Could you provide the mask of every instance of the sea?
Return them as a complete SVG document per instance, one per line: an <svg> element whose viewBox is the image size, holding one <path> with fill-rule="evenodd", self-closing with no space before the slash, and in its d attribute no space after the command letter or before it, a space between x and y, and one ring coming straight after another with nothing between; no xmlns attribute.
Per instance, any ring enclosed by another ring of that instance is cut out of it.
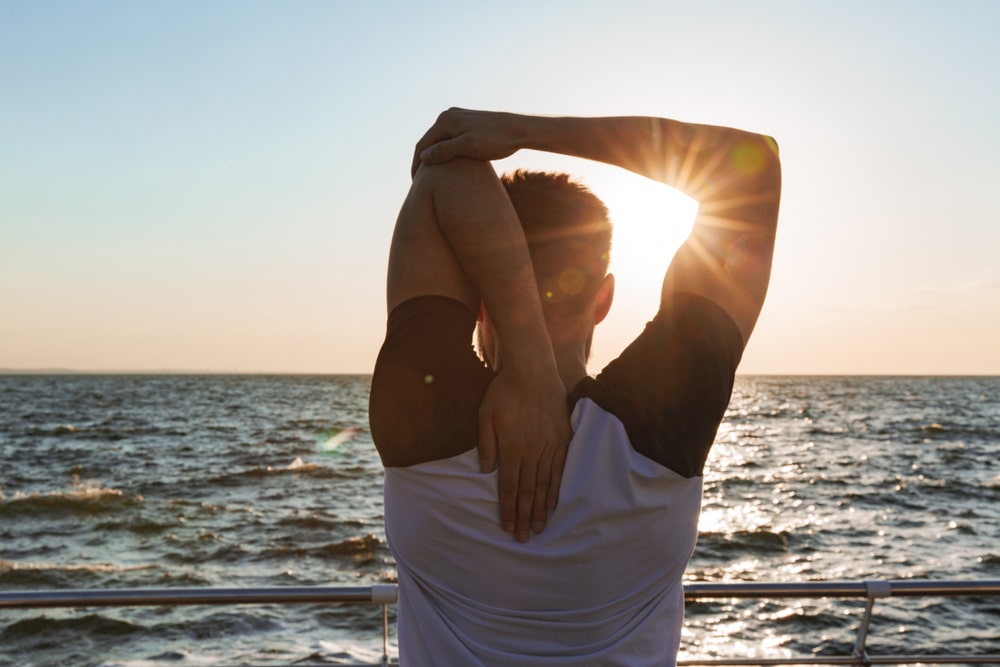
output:
<svg viewBox="0 0 1000 667"><path fill-rule="evenodd" d="M382 472L367 426L368 375L0 375L0 590L357 585L395 582L395 568L383 531ZM740 376L707 466L698 545L685 577L692 582L798 582L875 579L983 580L1000 578L1000 377L870 377ZM381 608L363 605L226 606L0 610L0 665L73 665L120 667L377 663L381 654ZM864 600L721 600L689 602L680 657L753 658L850 654ZM994 598L896 598L878 601L868 643L870 653L1000 653L1000 599ZM397 656L394 631L390 634L390 655Z"/></svg>

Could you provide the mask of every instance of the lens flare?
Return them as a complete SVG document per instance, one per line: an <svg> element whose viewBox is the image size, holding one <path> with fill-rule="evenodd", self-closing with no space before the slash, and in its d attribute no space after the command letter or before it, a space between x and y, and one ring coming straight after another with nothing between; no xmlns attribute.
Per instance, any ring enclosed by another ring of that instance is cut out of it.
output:
<svg viewBox="0 0 1000 667"><path fill-rule="evenodd" d="M319 454L332 454L337 453L338 448L342 445L352 440L358 432L358 428L352 426L343 429L328 438L321 436L317 443L316 449Z"/></svg>

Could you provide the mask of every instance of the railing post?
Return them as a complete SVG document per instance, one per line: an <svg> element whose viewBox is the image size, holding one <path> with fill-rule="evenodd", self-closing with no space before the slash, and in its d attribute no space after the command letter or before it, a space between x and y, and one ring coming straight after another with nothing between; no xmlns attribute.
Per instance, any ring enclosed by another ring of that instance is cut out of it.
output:
<svg viewBox="0 0 1000 667"><path fill-rule="evenodd" d="M398 589L396 585L392 584L378 584L371 587L371 594L372 602L382 604L383 618L383 653L381 663L382 667L389 667L388 642L389 629L388 622L388 604L397 602L398 596Z"/></svg>
<svg viewBox="0 0 1000 667"><path fill-rule="evenodd" d="M866 580L864 584L866 589L866 608L858 632L853 652L854 656L860 660L860 664L864 667L871 667L871 661L867 653L866 644L872 613L876 598L891 596L891 584L884 580Z"/></svg>
<svg viewBox="0 0 1000 667"><path fill-rule="evenodd" d="M384 602L382 606L383 614L383 652L381 665L384 667L388 667L389 663L388 648L388 605Z"/></svg>

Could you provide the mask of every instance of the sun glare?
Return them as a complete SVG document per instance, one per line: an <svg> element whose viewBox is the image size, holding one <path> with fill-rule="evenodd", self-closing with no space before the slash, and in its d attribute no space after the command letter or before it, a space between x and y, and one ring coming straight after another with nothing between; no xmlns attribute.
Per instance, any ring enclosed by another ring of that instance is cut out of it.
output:
<svg viewBox="0 0 1000 667"><path fill-rule="evenodd" d="M607 318L598 328L594 338L593 353L588 367L591 372L597 372L608 362L614 359L656 313L664 274L677 249L690 233L698 207L697 202L673 188L613 166L561 156L528 151L494 164L499 174L520 168L569 173L586 185L608 206L614 227L610 269L616 276L614 303Z"/></svg>
<svg viewBox="0 0 1000 667"><path fill-rule="evenodd" d="M676 251L691 231L698 206L696 201L665 185L618 169L608 168L593 171L584 176L584 180L607 205L614 227L610 269L615 275L615 297L609 316L599 327L594 339L593 353L589 366L590 372L596 372L616 356L638 334L657 311L663 277Z"/></svg>
<svg viewBox="0 0 1000 667"><path fill-rule="evenodd" d="M616 276L616 300L620 303L651 304L655 311L664 274L675 252L690 232L697 210L697 203L677 190L648 179L617 170L594 181L593 188L608 206L614 226L614 236L611 259L611 270Z"/></svg>

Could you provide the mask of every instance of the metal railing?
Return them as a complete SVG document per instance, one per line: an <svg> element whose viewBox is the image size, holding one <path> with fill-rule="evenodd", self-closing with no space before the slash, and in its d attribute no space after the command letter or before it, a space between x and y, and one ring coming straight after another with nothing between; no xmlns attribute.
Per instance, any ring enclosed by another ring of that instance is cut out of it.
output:
<svg viewBox="0 0 1000 667"><path fill-rule="evenodd" d="M391 664L388 653L389 634L388 605L396 603L398 589L394 583L360 587L273 587L251 588L159 588L104 590L57 590L0 592L0 611L7 609L153 606L257 604L289 605L294 604L382 604L382 655L380 666L385 667Z"/></svg>
<svg viewBox="0 0 1000 667"><path fill-rule="evenodd" d="M948 654L932 655L868 655L866 644L875 603L878 598L900 597L1000 596L1000 580L958 581L898 580L872 580L793 583L689 583L685 585L685 600L749 598L862 598L866 600L865 610L858 628L852 655L815 657L686 659L678 661L677 665L711 667L750 665L859 665L863 667L880 664L1000 664L1000 653L973 655ZM383 652L381 666L389 665L388 644L388 605L397 602L397 587L393 584L360 587L203 588L35 591L0 592L0 611L6 609L199 605L258 604L381 604L383 614Z"/></svg>
<svg viewBox="0 0 1000 667"><path fill-rule="evenodd" d="M686 583L684 600L750 598L862 598L866 600L865 610L857 631L851 656L840 656L769 658L752 658L687 659L677 661L679 666L691 667L695 666L710 667L749 665L859 665L863 667L879 664L901 665L906 664L1000 664L1000 653L973 655L952 654L930 655L868 655L867 642L874 606L877 599L892 597L935 597L990 596L1000 595L1000 580L959 581L901 580L870 580L792 583Z"/></svg>

